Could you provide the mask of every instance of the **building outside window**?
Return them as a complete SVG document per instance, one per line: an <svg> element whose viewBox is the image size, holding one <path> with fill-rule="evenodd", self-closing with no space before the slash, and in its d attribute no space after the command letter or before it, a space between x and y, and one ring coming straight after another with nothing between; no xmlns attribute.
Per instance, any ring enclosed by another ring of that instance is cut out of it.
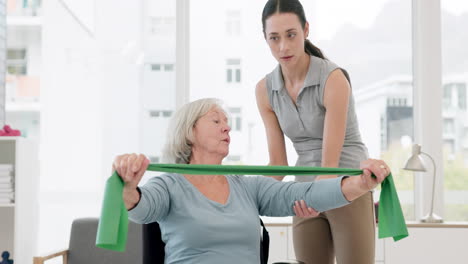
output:
<svg viewBox="0 0 468 264"><path fill-rule="evenodd" d="M7 73L11 75L26 75L27 73L27 53L26 49L21 48L19 49L15 49L11 48L7 50Z"/></svg>
<svg viewBox="0 0 468 264"><path fill-rule="evenodd" d="M437 166L443 165L443 175L436 176L443 176L444 185L443 192L439 197L443 197L444 205L444 220L449 221L468 221L468 124L467 99L466 92L468 80L468 53L465 51L468 44L468 33L466 29L468 22L467 4L463 1L441 0L440 2L441 8L442 40L442 56L443 104L442 113L443 121L443 163Z"/></svg>
<svg viewBox="0 0 468 264"><path fill-rule="evenodd" d="M158 71L173 72L174 70L174 65L173 63L163 64L156 63L154 64L150 64L151 70L154 71Z"/></svg>
<svg viewBox="0 0 468 264"><path fill-rule="evenodd" d="M231 128L232 131L241 131L242 129L242 112L240 107L235 107L231 108L228 108L229 114L229 124Z"/></svg>
<svg viewBox="0 0 468 264"><path fill-rule="evenodd" d="M240 83L241 81L241 60L239 59L227 59L226 62L226 82L229 83Z"/></svg>

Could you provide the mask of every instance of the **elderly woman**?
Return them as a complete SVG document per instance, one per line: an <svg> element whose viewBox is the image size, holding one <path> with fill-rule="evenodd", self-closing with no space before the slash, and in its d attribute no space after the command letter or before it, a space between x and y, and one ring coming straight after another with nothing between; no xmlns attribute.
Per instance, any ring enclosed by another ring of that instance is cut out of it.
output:
<svg viewBox="0 0 468 264"><path fill-rule="evenodd" d="M232 175L186 175L167 173L151 179L141 188L137 187L149 163L144 155L126 154L117 157L112 166L121 176L125 184L123 196L126 207L132 220L139 223L148 223L157 221L161 226L162 239L166 244L166 263L260 263L260 229L258 216L290 216L294 214L293 206L296 201L303 200L319 212L344 206L374 188L388 176L389 172L381 168L381 164L388 167L382 160L367 160L362 162L363 175L356 177L341 177L314 182L280 182L268 177L257 176L251 177ZM228 119L225 112L216 99L202 99L187 104L175 113L169 131L164 154L167 160L174 163L199 164L221 164L223 159L228 155L230 142ZM377 178L371 177L372 172Z"/></svg>

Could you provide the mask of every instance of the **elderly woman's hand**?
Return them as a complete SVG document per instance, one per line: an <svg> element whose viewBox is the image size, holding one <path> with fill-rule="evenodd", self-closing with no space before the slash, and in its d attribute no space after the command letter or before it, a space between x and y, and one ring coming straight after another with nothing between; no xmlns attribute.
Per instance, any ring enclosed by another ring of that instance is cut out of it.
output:
<svg viewBox="0 0 468 264"><path fill-rule="evenodd" d="M294 212L297 217L306 218L312 218L317 216L320 214L316 210L310 207L307 207L307 205L305 201L303 200L299 200L301 201L295 201L295 203L293 207Z"/></svg>
<svg viewBox="0 0 468 264"><path fill-rule="evenodd" d="M124 182L126 187L131 187L136 188L147 168L149 164L149 160L145 155L141 154L138 155L134 153L132 154L126 154L120 155L115 158L112 166L113 170L117 172Z"/></svg>
<svg viewBox="0 0 468 264"><path fill-rule="evenodd" d="M125 155L120 155L115 158L112 166L113 170L117 172L124 182L123 198L127 209L133 208L139 201L140 195L137 189L138 184L143 176L149 164L149 159L145 156L141 154L123 154Z"/></svg>

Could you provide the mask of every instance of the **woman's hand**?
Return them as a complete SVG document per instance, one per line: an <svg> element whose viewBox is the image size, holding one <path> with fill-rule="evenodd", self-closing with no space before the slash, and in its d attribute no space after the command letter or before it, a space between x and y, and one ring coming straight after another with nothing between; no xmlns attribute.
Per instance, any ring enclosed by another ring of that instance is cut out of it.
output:
<svg viewBox="0 0 468 264"><path fill-rule="evenodd" d="M362 161L360 165L360 169L362 169L364 173L360 176L362 187L366 190L371 190L377 187L377 185L381 183L391 172L389 167L383 160L370 159ZM373 173L376 177L371 177Z"/></svg>
<svg viewBox="0 0 468 264"><path fill-rule="evenodd" d="M295 201L295 203L293 207L294 212L297 217L306 218L310 218L318 216L320 214L316 210L310 207L307 207L307 205L304 200L300 200L302 201Z"/></svg>
<svg viewBox="0 0 468 264"><path fill-rule="evenodd" d="M355 177L349 177L342 180L342 191L345 197L348 201L352 201L356 199L362 195L373 189L385 179L390 174L390 170L387 164L381 160L369 159L361 162L360 168L364 171L362 175ZM371 175L374 174L375 178Z"/></svg>
<svg viewBox="0 0 468 264"><path fill-rule="evenodd" d="M113 171L117 171L118 175L121 177L125 184L125 187L135 189L138 185L149 164L149 160L142 154L138 155L134 153L132 154L125 154L117 156L114 160L112 167Z"/></svg>
<svg viewBox="0 0 468 264"><path fill-rule="evenodd" d="M136 206L140 199L140 195L137 189L138 184L143 176L149 164L149 159L145 156L141 154L125 154L115 157L112 167L114 173L115 170L124 182L123 198L126 206L127 210L131 209Z"/></svg>

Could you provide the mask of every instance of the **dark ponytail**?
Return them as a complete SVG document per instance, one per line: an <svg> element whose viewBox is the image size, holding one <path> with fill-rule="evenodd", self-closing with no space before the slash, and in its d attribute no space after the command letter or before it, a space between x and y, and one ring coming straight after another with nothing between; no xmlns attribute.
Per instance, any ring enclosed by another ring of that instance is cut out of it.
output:
<svg viewBox="0 0 468 264"><path fill-rule="evenodd" d="M263 32L265 36L265 25L268 18L274 14L279 13L293 13L297 15L303 29L305 28L306 21L305 13L302 4L297 0L268 0L264 7L262 14L262 18ZM327 59L326 58L320 49L312 44L307 38L304 44L305 48L305 52L310 55L318 57L323 59Z"/></svg>
<svg viewBox="0 0 468 264"><path fill-rule="evenodd" d="M327 59L319 48L312 44L313 43L309 40L307 38L305 41L305 52L310 55L321 58L327 60Z"/></svg>

